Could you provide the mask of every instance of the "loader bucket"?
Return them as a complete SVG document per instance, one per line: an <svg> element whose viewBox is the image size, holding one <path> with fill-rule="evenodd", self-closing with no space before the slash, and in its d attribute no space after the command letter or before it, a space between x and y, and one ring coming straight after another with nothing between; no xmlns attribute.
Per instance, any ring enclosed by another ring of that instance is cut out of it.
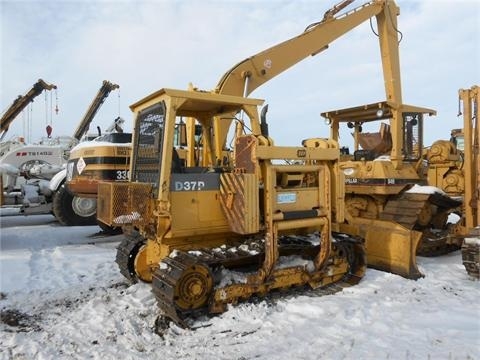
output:
<svg viewBox="0 0 480 360"><path fill-rule="evenodd" d="M417 267L416 258L416 252L422 236L421 232L410 230L396 223L390 221L360 218L354 218L342 231L350 233L354 233L364 238L367 257L367 264L369 267L399 275L409 279L417 279L423 276Z"/></svg>

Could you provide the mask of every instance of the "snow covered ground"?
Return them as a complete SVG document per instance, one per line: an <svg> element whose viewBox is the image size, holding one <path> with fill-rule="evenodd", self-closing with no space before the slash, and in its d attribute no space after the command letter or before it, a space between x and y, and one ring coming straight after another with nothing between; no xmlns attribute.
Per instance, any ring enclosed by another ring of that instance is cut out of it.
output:
<svg viewBox="0 0 480 360"><path fill-rule="evenodd" d="M460 251L437 258L418 258L419 266L425 277L415 282L391 274L369 269L360 284L333 295L317 297L304 294L275 301L240 304L219 316L203 320L194 331L171 326L162 337L155 333L156 305L148 284L128 285L118 271L115 262L115 249L122 236L100 238L90 237L100 229L96 227L61 227L51 215L33 216L1 216L0 291L0 309L2 313L0 328L0 359L275 359L480 359L480 283L469 278L461 262Z"/></svg>

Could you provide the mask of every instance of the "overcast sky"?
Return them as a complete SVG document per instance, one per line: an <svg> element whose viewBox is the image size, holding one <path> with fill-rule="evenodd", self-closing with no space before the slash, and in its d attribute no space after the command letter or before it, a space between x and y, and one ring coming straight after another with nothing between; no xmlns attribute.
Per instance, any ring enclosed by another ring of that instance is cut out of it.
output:
<svg viewBox="0 0 480 360"><path fill-rule="evenodd" d="M131 131L132 117L128 106L162 87L186 89L189 82L205 90L213 89L224 72L243 59L303 32L307 25L322 19L325 11L338 1L242 1L238 0L132 1L0 1L0 86L0 112L4 112L17 96L26 92L40 78L57 85L59 114L50 115L50 99L39 95L30 110L18 116L11 126L5 140L24 133L24 121L31 117L33 122L32 142L45 135L45 125L52 120L53 136L71 135L104 79L119 84L121 90L113 92L103 105L90 128L106 127L119 115L126 119L125 129ZM425 145L437 139L449 139L450 129L462 126L462 119L458 117L458 89L480 84L480 0L396 0L401 11L397 26L404 36L400 44L400 60L402 72L403 98L405 103L437 109L439 115L426 119ZM271 135L278 145L298 145L303 138L329 136L328 128L319 116L320 112L385 100L378 41L367 21L331 44L330 48L317 56L308 58L253 92L252 97L265 99L269 106L268 116ZM344 135L341 141L350 144L350 135ZM353 5L360 5L365 1L357 0Z"/></svg>

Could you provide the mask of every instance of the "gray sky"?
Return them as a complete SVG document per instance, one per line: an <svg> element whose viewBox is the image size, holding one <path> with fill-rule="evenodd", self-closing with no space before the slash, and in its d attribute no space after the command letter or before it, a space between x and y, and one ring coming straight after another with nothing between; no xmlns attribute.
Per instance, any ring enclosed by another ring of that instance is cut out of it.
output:
<svg viewBox="0 0 480 360"><path fill-rule="evenodd" d="M321 20L325 11L338 1L250 1L244 0L166 1L12 1L0 0L0 110L2 114L18 95L23 94L40 78L57 85L59 114L50 116L50 99L39 95L29 111L22 114L13 122L5 139L22 134L24 119L33 118L33 142L45 135L45 127L52 117L53 136L71 135L104 79L119 84L121 89L112 93L100 110L90 128L100 125L104 130L119 113L126 121L125 128L131 131L132 117L128 106L162 87L186 89L189 82L202 89L212 90L224 72L243 59L299 34L311 23ZM401 13L397 24L403 35L400 51L404 103L437 109L439 115L426 119L425 144L430 144L437 139L449 139L450 129L462 126L462 120L458 117L458 89L480 84L480 0L397 0ZM330 44L330 48L317 56L308 58L253 92L252 97L265 99L269 106L270 133L278 145L298 145L303 138L329 136L328 128L318 114L323 111L385 100L378 41L367 22ZM343 144L351 144L350 135L344 134L341 140ZM361 5L365 1L357 0L353 5Z"/></svg>

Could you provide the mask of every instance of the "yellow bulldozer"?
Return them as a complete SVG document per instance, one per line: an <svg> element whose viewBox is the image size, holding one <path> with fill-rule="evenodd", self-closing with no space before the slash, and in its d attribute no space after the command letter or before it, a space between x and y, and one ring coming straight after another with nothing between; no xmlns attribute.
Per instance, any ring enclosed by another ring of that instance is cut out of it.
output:
<svg viewBox="0 0 480 360"><path fill-rule="evenodd" d="M128 237L118 247L117 262L123 275L132 280L152 281L153 291L164 313L182 326L187 316L206 308L212 313L224 312L227 304L246 299L256 294L263 295L273 290L308 285L316 289L333 283L344 287L357 283L366 271L365 255L361 239L345 234L332 234L332 223L342 222L344 213L343 188L336 185L342 183L342 173L338 170L339 149L335 142L325 140L322 147L276 147L268 134L265 111L261 117L257 109L264 101L254 99L196 91L162 89L131 106L136 116L133 142L130 183L99 183L98 217L101 222L123 224ZM194 118L202 130L203 144L198 166L187 166L176 153L173 140L176 126L183 117ZM243 118L236 116L233 155L215 163L212 126L214 119L242 112Z"/></svg>
<svg viewBox="0 0 480 360"><path fill-rule="evenodd" d="M332 139L338 141L340 132L340 124L353 130L354 144L353 154L344 155L339 166L345 174L346 202L346 223L339 226L343 231L365 237L368 262L369 266L415 279L422 276L416 264L416 255L431 256L442 254L460 248L450 240L447 222L449 214L461 205L460 201L446 195L439 190L427 186L426 179L418 173L421 165L423 144L422 139L424 115L433 115L436 111L391 101L384 101L351 108L324 112L320 115L330 124ZM363 127L372 122L381 122L381 131L377 133L363 133ZM397 94L395 90L391 94Z"/></svg>

